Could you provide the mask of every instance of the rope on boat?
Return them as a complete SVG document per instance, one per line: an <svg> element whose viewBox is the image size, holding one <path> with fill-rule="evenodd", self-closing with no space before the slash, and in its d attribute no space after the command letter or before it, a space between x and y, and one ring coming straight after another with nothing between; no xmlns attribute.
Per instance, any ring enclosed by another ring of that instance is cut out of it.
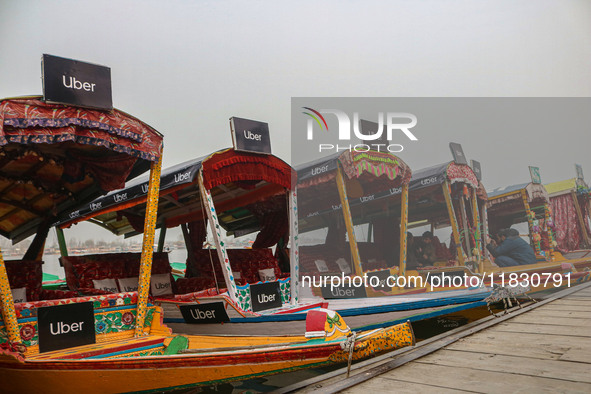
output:
<svg viewBox="0 0 591 394"><path fill-rule="evenodd" d="M512 298L521 310L522 306L517 297L520 296L524 296L534 303L537 302L527 294L530 290L530 286L522 285L505 287L495 284L494 283L492 292L485 300L487 303L487 308L491 315L498 317L508 314L508 309L514 306L511 302ZM503 302L504 312L503 314L497 314L491 310L491 304L501 301Z"/></svg>
<svg viewBox="0 0 591 394"><path fill-rule="evenodd" d="M25 353L27 349L26 345L23 344L19 342L12 342L6 332L0 331L0 338L4 339L6 341L2 344L0 344L0 347L4 348L12 352L20 354L21 356Z"/></svg>
<svg viewBox="0 0 591 394"><path fill-rule="evenodd" d="M344 343L341 344L341 348L345 351L347 352L348 350L348 359L347 372L346 377L348 378L350 374L350 368L351 368L353 352L355 347L355 343L357 338L357 333L355 332L351 332L347 337L347 338Z"/></svg>
<svg viewBox="0 0 591 394"><path fill-rule="evenodd" d="M212 256L212 250L210 247L208 250L208 255L214 278L217 294L220 294L215 267ZM204 197L200 196L200 201L201 213L203 216L203 218L207 218L206 217L205 207L204 203L203 198ZM203 221L205 228L206 236L207 238L207 221L204 219ZM214 231L213 228L212 231Z"/></svg>

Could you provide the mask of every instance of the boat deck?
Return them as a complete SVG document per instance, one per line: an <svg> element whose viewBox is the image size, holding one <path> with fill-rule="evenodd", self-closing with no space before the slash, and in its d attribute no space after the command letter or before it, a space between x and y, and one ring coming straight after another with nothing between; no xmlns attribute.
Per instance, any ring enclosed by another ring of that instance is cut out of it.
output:
<svg viewBox="0 0 591 394"><path fill-rule="evenodd" d="M302 391L362 393L371 392L445 392L460 391L483 392L532 392L536 391L591 392L591 283L586 283L560 292L548 299L514 311L500 318L490 317L427 340L410 349L402 349L372 362L367 362L353 369L350 377L346 378L342 371L336 371L329 376L315 378L301 384L283 388L280 392Z"/></svg>

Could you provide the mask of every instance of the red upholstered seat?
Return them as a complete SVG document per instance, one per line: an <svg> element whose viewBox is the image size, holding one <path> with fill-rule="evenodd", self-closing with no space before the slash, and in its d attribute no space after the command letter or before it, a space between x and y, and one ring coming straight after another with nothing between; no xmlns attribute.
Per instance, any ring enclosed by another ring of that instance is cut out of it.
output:
<svg viewBox="0 0 591 394"><path fill-rule="evenodd" d="M48 290L42 289L42 277L43 279L42 267L43 261L34 261L13 260L9 261L5 261L8 279L12 289L26 287L27 302L31 302L35 301L60 299L77 297L78 293L74 291Z"/></svg>
<svg viewBox="0 0 591 394"><path fill-rule="evenodd" d="M9 282L12 289L26 287L26 291L27 301L37 301L41 299L42 281L43 274L42 271L42 261L34 261L12 260L10 261L5 261L6 269Z"/></svg>
<svg viewBox="0 0 591 394"><path fill-rule="evenodd" d="M260 281L259 270L272 268L277 279L289 277L289 273L282 273L279 267L278 260L273 254L271 248L260 248L258 249L228 249L227 251L232 271L240 273L240 279L236 279L235 282L240 285L244 285L248 283L255 283ZM193 253L195 268L193 271L198 275L194 278L201 280L189 281L179 286L177 294L183 294L183 291L194 292L208 289L205 287L200 287L212 284L215 288L215 278L220 287L225 287L224 278L217 254L216 249L198 249ZM180 280L176 280L179 284L184 281ZM187 265L192 264L188 259ZM190 285L196 285L192 289ZM188 272L192 270L187 269Z"/></svg>
<svg viewBox="0 0 591 394"><path fill-rule="evenodd" d="M70 289L75 290L79 289L86 294L109 294L101 290L94 289L94 285L93 280L126 278L139 276L141 253L109 253L105 254L98 254L79 256L60 257L66 274L66 281ZM171 273L172 269L169 262L167 253L162 252L153 254L151 275ZM174 282L171 275L171 282L174 288Z"/></svg>

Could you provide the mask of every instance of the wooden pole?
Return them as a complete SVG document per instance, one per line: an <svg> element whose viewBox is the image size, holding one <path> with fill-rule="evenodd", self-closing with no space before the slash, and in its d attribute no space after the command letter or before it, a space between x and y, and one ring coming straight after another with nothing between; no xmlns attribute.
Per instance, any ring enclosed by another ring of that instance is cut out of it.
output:
<svg viewBox="0 0 591 394"><path fill-rule="evenodd" d="M62 229L56 226L55 229L61 256L66 257L68 256L68 252L67 245L65 239L64 233Z"/></svg>
<svg viewBox="0 0 591 394"><path fill-rule="evenodd" d="M299 302L299 255L298 224L297 197L297 190L291 191L288 190L288 199L290 230L290 301L291 305L297 305Z"/></svg>
<svg viewBox="0 0 591 394"><path fill-rule="evenodd" d="M402 276L404 276L406 272L407 246L407 236L408 214L408 185L406 184L402 186L401 199L401 208L400 231L400 253L399 260L400 258L399 273Z"/></svg>
<svg viewBox="0 0 591 394"><path fill-rule="evenodd" d="M345 182L343 176L340 166L338 166L336 180L340 199L342 207L343 215L349 240L349 244L355 272L359 276L363 276L363 271L361 265L359 251L357 245L348 199Z"/></svg>
<svg viewBox="0 0 591 394"><path fill-rule="evenodd" d="M238 290L234 280L233 274L225 245L221 238L222 236L221 229L210 191L206 189L203 183L203 173L201 168L198 177L199 186L201 195L207 215L210 226L216 246L216 249L224 278L228 291L229 298L242 307L247 306L240 303L238 299Z"/></svg>
<svg viewBox="0 0 591 394"><path fill-rule="evenodd" d="M527 218L529 230L530 242L534 249L535 253L537 256L541 255L540 245L534 241L533 236L534 232L533 231L533 225L532 212L535 216L535 213L531 209L528 201L527 194L525 190L521 190L521 195L526 213Z"/></svg>
<svg viewBox="0 0 591 394"><path fill-rule="evenodd" d="M472 192L472 196L471 200L472 204L472 209L473 223L475 230L474 239L475 237L475 249L477 253L476 256L478 265L478 269L479 273L483 273L484 269L483 262L481 256L481 237L479 216L478 201L476 190L475 188Z"/></svg>
<svg viewBox="0 0 591 394"><path fill-rule="evenodd" d="M167 229L165 224L163 222L163 224L160 230L158 245L157 251L159 252L163 252L165 240Z"/></svg>
<svg viewBox="0 0 591 394"><path fill-rule="evenodd" d="M2 309L2 318L7 331L9 341L17 343L20 342L20 333L11 290L7 275L5 264L2 253L0 250L0 306Z"/></svg>
<svg viewBox="0 0 591 394"><path fill-rule="evenodd" d="M489 239L488 222L487 203L486 205L486 201L483 205L481 216L482 224L482 230L483 248L482 248L485 258L489 259L490 261L490 253L486 247L490 241Z"/></svg>
<svg viewBox="0 0 591 394"><path fill-rule="evenodd" d="M150 287L151 272L154 244L155 228L157 216L159 193L161 172L162 156L157 161L151 163L150 175L148 193L146 203L146 211L140 267L138 286L138 297L137 312L135 330L135 337L139 337L144 335L144 326L147 310L147 304Z"/></svg>
<svg viewBox="0 0 591 394"><path fill-rule="evenodd" d="M469 230L467 215L466 208L464 200L463 195L461 195L459 201L460 199L460 213L462 221L462 223L464 231L464 241L466 248L466 252L469 258L473 257L472 256L470 241L469 237L470 233L470 228Z"/></svg>
<svg viewBox="0 0 591 394"><path fill-rule="evenodd" d="M464 264L464 256L458 229L457 221L453 207L452 202L449 186L449 182L446 180L442 186L447 208L455 244L457 251L457 256L459 264L463 266Z"/></svg>

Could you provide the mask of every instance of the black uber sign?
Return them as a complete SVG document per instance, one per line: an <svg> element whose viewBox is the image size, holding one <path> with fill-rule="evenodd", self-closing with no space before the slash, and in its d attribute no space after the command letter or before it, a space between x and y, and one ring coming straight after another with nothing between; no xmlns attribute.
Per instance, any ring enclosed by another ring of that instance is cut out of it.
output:
<svg viewBox="0 0 591 394"><path fill-rule="evenodd" d="M223 302L212 302L212 303L181 305L178 306L186 323L191 324L201 324L220 323L229 322L230 320L225 310Z"/></svg>
<svg viewBox="0 0 591 394"><path fill-rule="evenodd" d="M278 282L269 282L267 283L263 283L251 285L250 288L252 307L253 311L256 312L274 308L282 307L282 302L280 286Z"/></svg>
<svg viewBox="0 0 591 394"><path fill-rule="evenodd" d="M93 302L84 302L82 303L77 303L44 307L38 308L37 314L39 337L39 352L45 352L96 343L95 332Z"/></svg>
<svg viewBox="0 0 591 394"><path fill-rule="evenodd" d="M349 286L349 283L343 284L341 286L337 286L331 287L327 282L327 286L321 287L321 294L324 299L343 299L366 298L367 296L366 290L364 286L358 287L353 285Z"/></svg>
<svg viewBox="0 0 591 394"><path fill-rule="evenodd" d="M454 159L455 164L462 164L467 165L468 163L462 148L461 144L450 142L449 145L451 151Z"/></svg>
<svg viewBox="0 0 591 394"><path fill-rule="evenodd" d="M44 99L45 102L68 104L77 106L109 110L113 110L111 83L111 71L109 67L102 66L65 58L44 54L42 60L42 72Z"/></svg>
<svg viewBox="0 0 591 394"><path fill-rule="evenodd" d="M390 270L381 270L379 271L367 272L368 280L370 285L377 281L374 279L370 279L373 277L377 277L379 282L378 286L371 286L376 290L387 291L391 291L391 287L387 286L387 281L391 274Z"/></svg>
<svg viewBox="0 0 591 394"><path fill-rule="evenodd" d="M231 131L235 150L242 151L267 154L271 154L271 148L269 130L268 124L266 123L242 118L232 117L230 120Z"/></svg>

